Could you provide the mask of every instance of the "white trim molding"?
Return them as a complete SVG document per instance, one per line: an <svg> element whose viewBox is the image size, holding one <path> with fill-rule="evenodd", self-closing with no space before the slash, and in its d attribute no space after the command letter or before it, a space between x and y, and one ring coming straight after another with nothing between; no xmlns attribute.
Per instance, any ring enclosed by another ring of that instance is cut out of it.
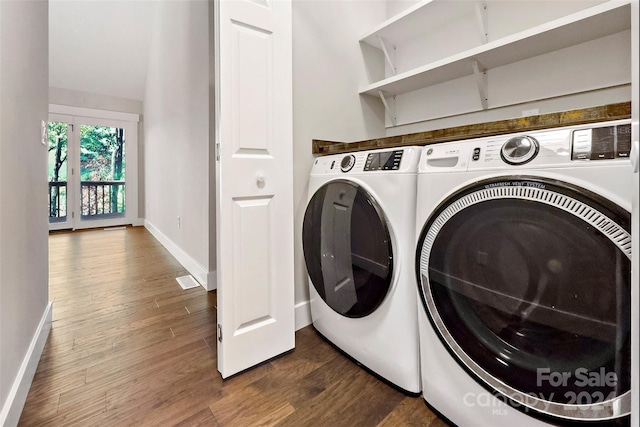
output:
<svg viewBox="0 0 640 427"><path fill-rule="evenodd" d="M94 118L125 121L138 123L140 120L140 115L133 113L127 113L107 110L103 110L79 107L55 104L49 104L49 114L62 114L74 116L89 117Z"/></svg>
<svg viewBox="0 0 640 427"><path fill-rule="evenodd" d="M295 304L295 329L296 331L311 324L312 324L312 320L310 308L310 301L306 300L308 301L303 301Z"/></svg>
<svg viewBox="0 0 640 427"><path fill-rule="evenodd" d="M208 291L216 290L217 288L217 272L218 271L214 270L213 271L209 271L207 275L207 280L205 288Z"/></svg>
<svg viewBox="0 0 640 427"><path fill-rule="evenodd" d="M187 253L146 219L144 220L144 226L169 252L193 277L207 291L215 289L215 282L212 283L214 287L210 289L208 280L211 273L209 272ZM215 276L215 272L213 272L213 276Z"/></svg>
<svg viewBox="0 0 640 427"><path fill-rule="evenodd" d="M16 426L18 423L29 391L39 362L51 328L52 320L52 302L49 302L47 305L25 356L0 414L0 425L5 427Z"/></svg>
<svg viewBox="0 0 640 427"><path fill-rule="evenodd" d="M145 226L145 219L143 218L138 218L134 220L131 225L135 227L140 226Z"/></svg>

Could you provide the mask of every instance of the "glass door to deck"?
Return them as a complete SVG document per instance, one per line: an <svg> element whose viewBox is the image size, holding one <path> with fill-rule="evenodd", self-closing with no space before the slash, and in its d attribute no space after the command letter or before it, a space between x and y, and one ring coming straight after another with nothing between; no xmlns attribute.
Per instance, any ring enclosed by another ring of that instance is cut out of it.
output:
<svg viewBox="0 0 640 427"><path fill-rule="evenodd" d="M80 124L79 128L80 196L80 221L89 221L122 218L126 217L126 186L125 129L117 127Z"/></svg>
<svg viewBox="0 0 640 427"><path fill-rule="evenodd" d="M131 197L136 198L132 193L127 175L131 173L128 160L128 139L133 130L129 123L82 117L51 115L49 126L49 217L50 229L69 228L73 229L102 227L132 223L132 217L128 213L128 202Z"/></svg>
<svg viewBox="0 0 640 427"><path fill-rule="evenodd" d="M71 169L69 166L70 151L69 138L72 126L71 121L71 117L51 115L49 120L48 127L48 204L49 224L50 230L72 228L72 220L71 208L72 204L68 178L71 174Z"/></svg>

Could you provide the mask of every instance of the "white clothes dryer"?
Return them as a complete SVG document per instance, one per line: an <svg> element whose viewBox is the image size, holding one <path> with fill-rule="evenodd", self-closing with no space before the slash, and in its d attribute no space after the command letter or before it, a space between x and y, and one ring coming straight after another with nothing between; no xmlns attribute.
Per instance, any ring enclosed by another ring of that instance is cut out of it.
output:
<svg viewBox="0 0 640 427"><path fill-rule="evenodd" d="M414 269L416 176L420 147L407 147L396 149L367 151L321 157L316 159L312 168L309 185L309 200L303 223L303 249L309 277L310 305L313 325L318 332L336 347L379 377L407 393L420 395L419 348L417 322L417 295Z"/></svg>
<svg viewBox="0 0 640 427"><path fill-rule="evenodd" d="M629 121L619 121L460 141L424 147L418 172L416 273L420 298L419 317L423 395L428 404L458 426L498 426L595 425L628 426L630 422L631 239L630 234L632 171L629 159L631 140Z"/></svg>

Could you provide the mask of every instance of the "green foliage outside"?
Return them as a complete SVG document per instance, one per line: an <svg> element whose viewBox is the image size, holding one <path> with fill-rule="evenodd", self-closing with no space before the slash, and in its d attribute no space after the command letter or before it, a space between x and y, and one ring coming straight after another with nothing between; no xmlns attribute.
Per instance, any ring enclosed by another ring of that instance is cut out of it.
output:
<svg viewBox="0 0 640 427"><path fill-rule="evenodd" d="M92 126L81 125L80 128L80 172L82 181L114 181L123 180L125 171L124 150L124 130L119 128Z"/></svg>
<svg viewBox="0 0 640 427"><path fill-rule="evenodd" d="M82 202L81 213L85 216L92 216L124 213L125 205L125 186L111 183L106 186L99 184L93 185L87 182L106 181L123 181L125 171L124 148L124 129L118 128L82 125L80 129L80 173L82 184L81 198Z"/></svg>
<svg viewBox="0 0 640 427"><path fill-rule="evenodd" d="M80 130L80 154L81 206L82 215L94 216L99 215L124 213L125 199L125 140L124 129L110 127L81 125ZM48 175L49 185L49 217L54 218L61 218L66 216L66 204L68 141L67 123L53 122L48 124L49 136L49 171ZM103 182L94 184L97 180Z"/></svg>
<svg viewBox="0 0 640 427"><path fill-rule="evenodd" d="M62 185L49 184L49 218L66 218L66 193L68 145L68 132L66 123L52 122L48 124L48 139L49 143L48 150L48 182L53 183L62 182Z"/></svg>
<svg viewBox="0 0 640 427"><path fill-rule="evenodd" d="M48 137L49 143L48 152L49 150L48 172L49 182L66 181L67 179L67 170L66 166L68 142L67 127L67 123L54 122L48 123Z"/></svg>

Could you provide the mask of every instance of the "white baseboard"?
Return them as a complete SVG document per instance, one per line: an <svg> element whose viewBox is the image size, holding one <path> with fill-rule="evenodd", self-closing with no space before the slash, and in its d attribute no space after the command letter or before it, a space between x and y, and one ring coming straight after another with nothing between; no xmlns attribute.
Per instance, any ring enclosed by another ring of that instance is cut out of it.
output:
<svg viewBox="0 0 640 427"><path fill-rule="evenodd" d="M170 253L206 290L210 290L208 287L209 272L181 248L159 230L145 218L144 222L144 226ZM215 277L215 272L212 273Z"/></svg>
<svg viewBox="0 0 640 427"><path fill-rule="evenodd" d="M217 288L217 273L215 270L213 271L208 272L206 285L202 286L208 291L216 290Z"/></svg>
<svg viewBox="0 0 640 427"><path fill-rule="evenodd" d="M140 218L133 220L131 225L134 226L144 226L145 224L145 220L143 218Z"/></svg>
<svg viewBox="0 0 640 427"><path fill-rule="evenodd" d="M295 305L295 329L296 331L311 324L312 320L310 309L310 305L309 301L303 301Z"/></svg>
<svg viewBox="0 0 640 427"><path fill-rule="evenodd" d="M0 425L6 427L17 426L30 388L48 336L51 329L52 317L52 304L50 301L45 309L40 322L16 377L2 409L0 413Z"/></svg>

